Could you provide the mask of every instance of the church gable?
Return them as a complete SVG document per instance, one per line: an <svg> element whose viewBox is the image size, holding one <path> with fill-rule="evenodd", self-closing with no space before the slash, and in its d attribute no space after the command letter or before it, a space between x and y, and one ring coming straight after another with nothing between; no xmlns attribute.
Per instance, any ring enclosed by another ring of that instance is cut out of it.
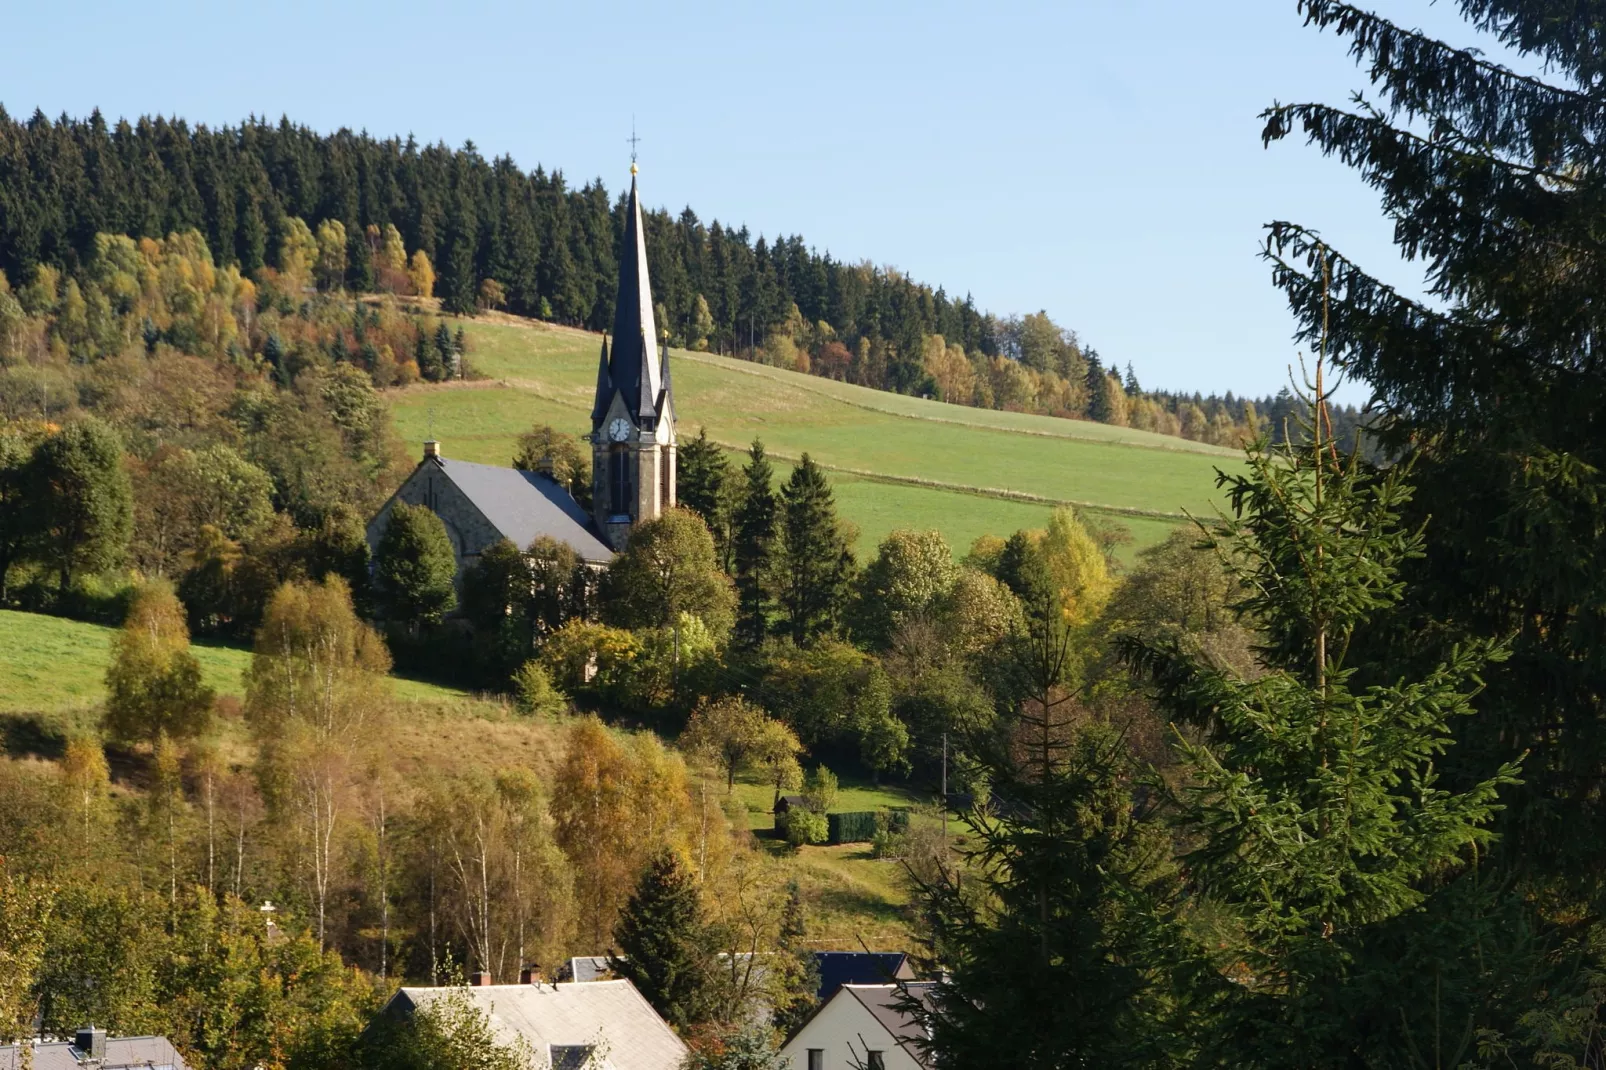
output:
<svg viewBox="0 0 1606 1070"><path fill-rule="evenodd" d="M543 535L570 546L583 561L605 565L614 554L595 534L585 513L565 489L546 476L502 467L450 460L438 455L438 445L430 443L431 451L368 525L366 535L371 550L376 550L396 501L425 506L441 519L453 546L459 573L474 563L487 548L506 537L522 550Z"/></svg>

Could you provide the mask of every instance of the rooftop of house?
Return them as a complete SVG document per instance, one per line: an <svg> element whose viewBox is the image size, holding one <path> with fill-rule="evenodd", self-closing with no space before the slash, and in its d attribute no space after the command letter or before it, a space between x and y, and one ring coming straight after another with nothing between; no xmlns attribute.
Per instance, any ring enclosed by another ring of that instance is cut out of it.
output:
<svg viewBox="0 0 1606 1070"><path fill-rule="evenodd" d="M906 952L858 952L822 951L815 954L820 984L817 994L820 1000L826 1000L841 987L848 984L875 985L913 979L915 975Z"/></svg>
<svg viewBox="0 0 1606 1070"><path fill-rule="evenodd" d="M677 1070L688 1053L685 1045L628 980L602 980L579 984L510 984L461 987L403 987L386 1006L389 1013L408 1013L462 992L487 1016L498 1043L509 1044L521 1039L533 1050L537 1065L562 1070L575 1064L582 1054L591 1054L593 1062L620 1070Z"/></svg>
<svg viewBox="0 0 1606 1070"><path fill-rule="evenodd" d="M615 555L594 532L590 518L565 488L545 474L445 458L439 455L426 458L423 464L435 463L499 532L523 550L540 536L548 536L571 547L583 560L592 563L608 563Z"/></svg>
<svg viewBox="0 0 1606 1070"><path fill-rule="evenodd" d="M904 982L897 984L860 985L853 984L843 985L842 998L854 998L886 1029L888 1034L922 1066L929 1065L924 1047L928 1033L905 1008L909 1000L928 1008L936 982Z"/></svg>
<svg viewBox="0 0 1606 1070"><path fill-rule="evenodd" d="M97 1064L101 1070L188 1070L182 1057L165 1037L151 1036L105 1038L105 1058ZM71 1041L38 1041L31 1044L31 1059L34 1070L78 1070L91 1060L89 1053L81 1050ZM22 1048L17 1045L0 1046L0 1070L20 1070L24 1065Z"/></svg>

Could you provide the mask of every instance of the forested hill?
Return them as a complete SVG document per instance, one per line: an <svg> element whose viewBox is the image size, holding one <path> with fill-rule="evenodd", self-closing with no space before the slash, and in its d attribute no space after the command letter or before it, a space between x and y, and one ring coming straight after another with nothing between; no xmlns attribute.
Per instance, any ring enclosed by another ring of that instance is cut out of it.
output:
<svg viewBox="0 0 1606 1070"><path fill-rule="evenodd" d="M419 274L399 269L386 252L403 247L425 262L446 311L467 314L487 305L564 324L603 329L611 318L624 205L598 179L572 188L560 170L524 172L507 156L486 160L469 141L460 149L342 131L324 135L284 119L214 129L162 117L107 123L98 110L85 120L14 119L0 106L0 270L21 286L43 265L76 276L93 258L97 233L159 238L196 229L219 266L237 266L245 277L286 268L283 259L303 235L333 222L346 253L331 266L320 234L320 286L358 291L416 292ZM1230 446L1261 430L1280 431L1273 401L1142 391L1130 363L1123 376L1044 313L1001 318L891 269L834 260L795 235L767 238L699 217L689 206L676 217L663 209L646 214L653 285L663 324L676 345L728 353L871 387L977 406L1100 421Z"/></svg>

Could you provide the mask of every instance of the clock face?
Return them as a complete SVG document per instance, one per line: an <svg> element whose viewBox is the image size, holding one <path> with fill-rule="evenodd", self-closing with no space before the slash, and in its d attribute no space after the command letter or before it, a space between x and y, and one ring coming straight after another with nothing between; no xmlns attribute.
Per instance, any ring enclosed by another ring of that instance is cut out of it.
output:
<svg viewBox="0 0 1606 1070"><path fill-rule="evenodd" d="M609 434L611 439L616 442L623 442L629 435L631 428L630 424L624 417L618 417L613 420L609 426Z"/></svg>

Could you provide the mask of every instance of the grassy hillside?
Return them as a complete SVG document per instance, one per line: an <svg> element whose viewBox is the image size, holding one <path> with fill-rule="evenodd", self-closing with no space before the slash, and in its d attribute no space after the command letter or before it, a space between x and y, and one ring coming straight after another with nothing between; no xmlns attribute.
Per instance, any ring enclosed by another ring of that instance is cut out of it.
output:
<svg viewBox="0 0 1606 1070"><path fill-rule="evenodd" d="M674 352L673 374L682 435L705 425L711 437L735 449L760 436L778 460L794 459L806 451L832 470L843 513L860 528L862 553L893 528L937 528L962 552L977 535L1042 525L1053 503L1066 502L1113 516L1132 529L1137 547L1159 540L1181 517L1181 510L1209 510L1215 466L1233 464L1235 452L1125 428L1025 414L994 412L905 397L707 354ZM473 364L491 380L437 387L416 387L392 393L398 428L411 443L436 434L449 457L507 464L517 434L538 421L579 432L588 428L599 341L594 334L502 318L497 322L469 322Z"/></svg>
<svg viewBox="0 0 1606 1070"><path fill-rule="evenodd" d="M95 731L113 628L0 609L0 755L55 757L70 734ZM387 762L406 783L422 783L432 776L457 776L511 766L529 768L549 784L566 746L566 721L519 716L502 703L415 681L394 679L395 693L408 703L383 726ZM812 915L811 938L822 947L857 948L861 940L873 948L897 949L909 946L907 895L896 863L872 858L867 844L806 848L793 856L796 876ZM239 696L250 652L230 647L194 646L207 683L221 695ZM869 809L920 801L902 791L847 783L842 792L838 809ZM772 827L769 789L755 780L743 780L736 790L747 811L746 827L762 832ZM253 752L245 725L227 716L219 722L217 740L221 752L234 764L248 765ZM120 751L112 757L116 794L138 790L145 778L142 758ZM707 790L716 796L724 792L723 780L713 775ZM786 853L778 842L766 841L772 849Z"/></svg>
<svg viewBox="0 0 1606 1070"><path fill-rule="evenodd" d="M65 712L98 706L104 696L104 675L110 659L110 641L116 629L94 624L8 610L0 611L0 714ZM232 647L197 644L193 647L208 686L221 695L243 696L242 674L250 661L250 652ZM464 693L421 682L397 679L393 682L398 696L413 701L435 701L462 698Z"/></svg>

